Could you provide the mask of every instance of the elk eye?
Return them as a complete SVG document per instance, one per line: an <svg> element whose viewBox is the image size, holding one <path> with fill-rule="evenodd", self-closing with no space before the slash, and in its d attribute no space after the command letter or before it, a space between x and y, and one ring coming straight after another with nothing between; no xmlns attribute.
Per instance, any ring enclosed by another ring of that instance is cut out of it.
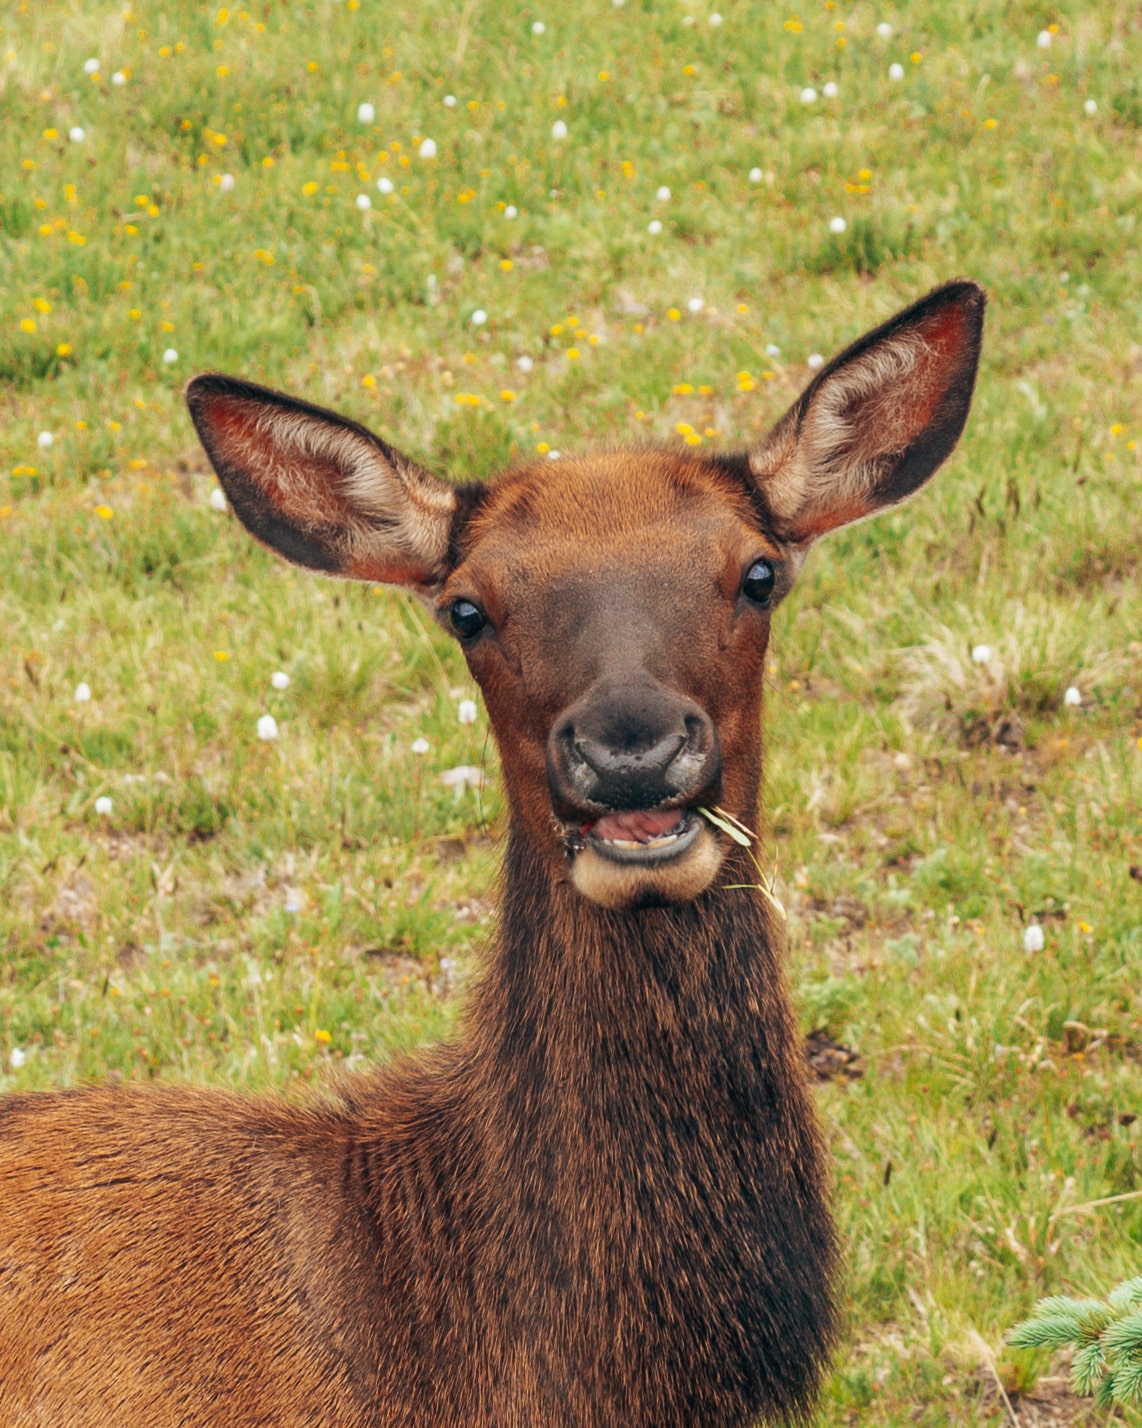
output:
<svg viewBox="0 0 1142 1428"><path fill-rule="evenodd" d="M753 563L746 574L743 584L743 592L747 597L760 606L767 606L771 601L775 585L775 573L772 566L766 561L760 560Z"/></svg>
<svg viewBox="0 0 1142 1428"><path fill-rule="evenodd" d="M471 639L483 629L487 622L486 616L476 605L465 599L458 599L452 603L449 612L450 621L454 629L462 639Z"/></svg>

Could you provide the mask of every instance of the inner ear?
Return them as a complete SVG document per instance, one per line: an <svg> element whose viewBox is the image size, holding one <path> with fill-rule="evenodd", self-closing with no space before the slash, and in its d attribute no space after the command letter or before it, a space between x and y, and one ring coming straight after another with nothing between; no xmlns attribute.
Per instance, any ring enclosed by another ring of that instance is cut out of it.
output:
<svg viewBox="0 0 1142 1428"><path fill-rule="evenodd" d="M291 562L325 573L427 589L439 584L447 574L451 533L458 502L455 489L434 477L354 421L287 395L221 374L202 374L189 384L186 395L193 422L237 516L255 537Z"/></svg>
<svg viewBox="0 0 1142 1428"><path fill-rule="evenodd" d="M834 528L898 503L919 488L951 453L963 429L970 406L980 348L985 297L975 283L959 282L940 288L855 342L822 370L749 461L759 494L781 539L803 544Z"/></svg>

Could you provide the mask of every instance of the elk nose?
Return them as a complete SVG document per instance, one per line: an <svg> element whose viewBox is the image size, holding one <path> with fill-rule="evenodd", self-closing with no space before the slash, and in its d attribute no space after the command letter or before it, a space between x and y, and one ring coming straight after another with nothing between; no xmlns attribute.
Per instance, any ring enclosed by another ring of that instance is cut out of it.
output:
<svg viewBox="0 0 1142 1428"><path fill-rule="evenodd" d="M613 809L648 808L705 789L717 775L720 763L715 732L709 717L696 703L651 684L593 690L563 715L552 731L548 748L549 775L555 792L574 804Z"/></svg>

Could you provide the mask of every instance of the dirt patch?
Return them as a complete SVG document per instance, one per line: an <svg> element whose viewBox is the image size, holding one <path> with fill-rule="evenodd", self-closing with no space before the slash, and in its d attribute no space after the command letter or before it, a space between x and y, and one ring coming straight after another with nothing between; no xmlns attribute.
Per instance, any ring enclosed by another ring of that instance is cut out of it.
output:
<svg viewBox="0 0 1142 1428"><path fill-rule="evenodd" d="M805 1038L804 1049L811 1079L819 1083L837 1080L846 1082L861 1078L864 1073L864 1062L859 1052L853 1047L833 1040L822 1027L809 1033Z"/></svg>

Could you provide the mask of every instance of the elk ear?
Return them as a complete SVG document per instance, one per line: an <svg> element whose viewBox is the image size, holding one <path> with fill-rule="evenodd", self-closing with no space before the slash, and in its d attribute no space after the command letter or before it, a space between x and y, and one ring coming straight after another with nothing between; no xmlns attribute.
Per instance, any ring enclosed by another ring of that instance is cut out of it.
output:
<svg viewBox="0 0 1142 1428"><path fill-rule="evenodd" d="M242 380L211 373L195 376L185 391L193 422L236 515L258 540L296 564L333 575L428 589L440 583L447 574L450 534L458 500L454 491L359 425L326 410Z"/></svg>
<svg viewBox="0 0 1142 1428"><path fill-rule="evenodd" d="M981 343L985 294L975 283L963 281L942 286L854 343L824 368L750 458L751 471L778 538L804 545L830 530L899 503L925 483L952 451L964 427L970 405Z"/></svg>

